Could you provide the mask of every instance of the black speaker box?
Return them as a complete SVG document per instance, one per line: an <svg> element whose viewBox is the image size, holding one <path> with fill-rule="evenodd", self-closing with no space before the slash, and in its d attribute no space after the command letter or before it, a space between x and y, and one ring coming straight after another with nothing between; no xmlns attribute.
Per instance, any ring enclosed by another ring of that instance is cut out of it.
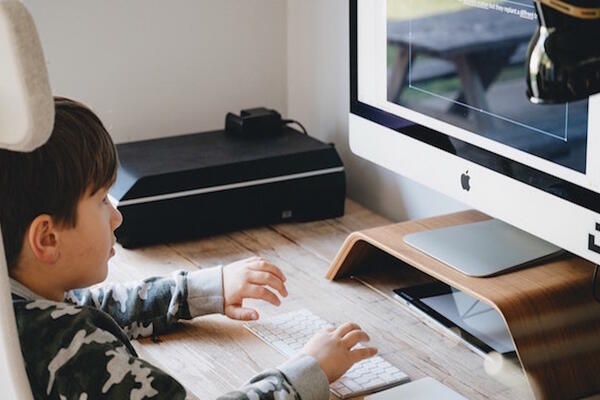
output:
<svg viewBox="0 0 600 400"><path fill-rule="evenodd" d="M116 232L117 240L125 247L135 247L156 243L182 240L254 226L289 221L307 221L341 216L344 212L345 190L345 174L342 162L333 145L324 143L290 128L284 128L280 135L265 137L241 137L221 131L190 134L121 144L117 145L120 163L116 182L110 192L111 199L123 215L123 222Z"/></svg>

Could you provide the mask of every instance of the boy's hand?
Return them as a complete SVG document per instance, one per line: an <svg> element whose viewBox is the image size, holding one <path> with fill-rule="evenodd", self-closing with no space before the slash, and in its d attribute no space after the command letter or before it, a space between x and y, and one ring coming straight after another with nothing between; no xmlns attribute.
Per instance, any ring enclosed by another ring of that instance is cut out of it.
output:
<svg viewBox="0 0 600 400"><path fill-rule="evenodd" d="M316 358L321 368L327 376L330 384L343 375L355 363L372 356L377 353L377 349L370 347L362 347L351 349L360 342L365 342L370 340L369 336L357 324L348 322L343 324L336 328L331 327L326 330L316 333L307 343L303 349L305 353Z"/></svg>
<svg viewBox="0 0 600 400"><path fill-rule="evenodd" d="M258 319L258 314L256 310L243 307L243 299L248 298L260 299L277 306L281 304L277 295L267 288L275 289L281 296L286 297L288 293L284 284L286 278L279 268L259 257L252 257L226 265L223 269L223 286L225 303L224 308L225 314L230 318L238 320L253 320Z"/></svg>

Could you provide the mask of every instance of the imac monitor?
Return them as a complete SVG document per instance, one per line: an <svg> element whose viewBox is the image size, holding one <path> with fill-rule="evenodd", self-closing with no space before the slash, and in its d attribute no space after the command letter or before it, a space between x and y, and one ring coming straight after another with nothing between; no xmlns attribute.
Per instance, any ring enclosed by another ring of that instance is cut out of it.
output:
<svg viewBox="0 0 600 400"><path fill-rule="evenodd" d="M358 155L452 197L497 219L490 224L488 244L473 245L473 240L488 237L479 225L475 231L459 227L467 232L444 232L427 249L429 238L404 239L426 252L438 250L449 254L432 254L469 275L485 276L550 255L563 249L600 264L600 95L571 103L544 105L529 103L525 78L527 47L538 25L533 0L350 0L350 46L351 108L349 120L350 148ZM517 256L515 260L497 260L479 270L480 262L493 258L490 252L500 257L522 251L531 253ZM484 249L483 254L476 254L478 248ZM449 244L448 238L457 238Z"/></svg>

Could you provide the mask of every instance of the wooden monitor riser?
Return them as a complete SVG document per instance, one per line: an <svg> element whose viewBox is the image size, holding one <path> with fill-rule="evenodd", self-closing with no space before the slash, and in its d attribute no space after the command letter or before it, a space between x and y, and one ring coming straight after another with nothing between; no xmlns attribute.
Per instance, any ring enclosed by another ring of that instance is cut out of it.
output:
<svg viewBox="0 0 600 400"><path fill-rule="evenodd" d="M532 392L537 399L561 399L578 398L600 392L600 304L593 299L592 286L593 264L575 256L568 256L540 265L492 277L483 278L469 277L405 244L402 237L406 234L464 223L480 221L490 217L475 211L467 211L438 217L389 225L351 233L344 242L325 277L331 280L359 273L369 275L369 260L382 251L436 279L442 281L483 301L498 310L505 322L514 342L518 357Z"/></svg>

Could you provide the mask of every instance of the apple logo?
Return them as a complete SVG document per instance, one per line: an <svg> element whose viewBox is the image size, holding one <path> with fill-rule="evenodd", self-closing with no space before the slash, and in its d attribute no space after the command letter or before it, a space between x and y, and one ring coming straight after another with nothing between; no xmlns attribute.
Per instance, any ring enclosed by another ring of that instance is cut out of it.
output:
<svg viewBox="0 0 600 400"><path fill-rule="evenodd" d="M461 174L461 185L464 190L469 191L471 187L470 184L470 177L468 174L468 169L465 173Z"/></svg>

